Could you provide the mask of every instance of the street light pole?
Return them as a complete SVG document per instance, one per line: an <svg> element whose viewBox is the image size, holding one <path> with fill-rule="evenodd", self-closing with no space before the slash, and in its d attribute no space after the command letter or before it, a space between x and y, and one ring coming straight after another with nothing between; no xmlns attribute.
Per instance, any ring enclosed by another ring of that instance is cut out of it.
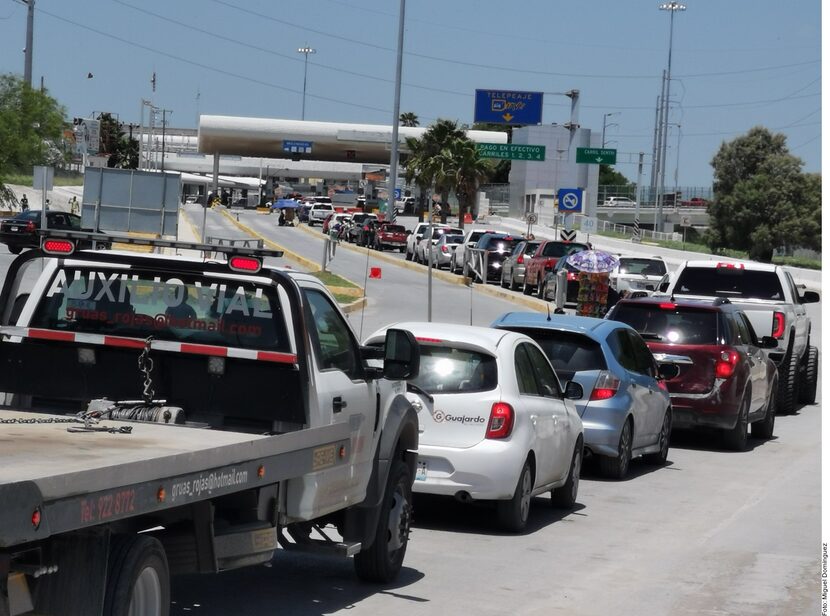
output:
<svg viewBox="0 0 830 616"><path fill-rule="evenodd" d="M602 142L602 148L604 148L606 142L605 138L606 134L606 126L619 126L617 123L606 124L606 119L610 116L614 115L618 115L622 112L611 112L603 114L602 137L601 136Z"/></svg>
<svg viewBox="0 0 830 616"><path fill-rule="evenodd" d="M668 60L666 78L666 91L663 103L665 108L663 115L663 144L660 163L660 195L664 194L665 184L665 167L667 144L667 139L669 120L669 109L671 74L672 55L674 14L678 11L685 11L687 6L675 0L658 5L658 9L669 11L670 15L670 30ZM658 221L662 227L662 196L658 203Z"/></svg>
<svg viewBox="0 0 830 616"><path fill-rule="evenodd" d="M301 120L304 120L305 112L306 84L307 86L307 75L308 55L316 53L315 49L306 46L297 49L298 53L302 53L305 57L304 64L303 97L302 100L302 109Z"/></svg>

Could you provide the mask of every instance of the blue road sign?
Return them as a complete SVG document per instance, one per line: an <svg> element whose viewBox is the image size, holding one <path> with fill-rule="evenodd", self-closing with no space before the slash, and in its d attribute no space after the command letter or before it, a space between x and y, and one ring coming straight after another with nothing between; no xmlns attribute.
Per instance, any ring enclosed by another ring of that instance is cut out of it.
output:
<svg viewBox="0 0 830 616"><path fill-rule="evenodd" d="M283 140L283 152L296 153L311 154L313 142L307 141Z"/></svg>
<svg viewBox="0 0 830 616"><path fill-rule="evenodd" d="M558 210L562 212L573 213L582 213L582 190L577 188L564 188L557 191L558 206Z"/></svg>
<svg viewBox="0 0 830 616"><path fill-rule="evenodd" d="M543 93L535 92L496 90L477 90L475 96L474 123L493 123L515 125L535 125L542 123Z"/></svg>
<svg viewBox="0 0 830 616"><path fill-rule="evenodd" d="M402 193L402 189L400 188L395 188L394 191L394 195L396 200L400 200L401 198Z"/></svg>

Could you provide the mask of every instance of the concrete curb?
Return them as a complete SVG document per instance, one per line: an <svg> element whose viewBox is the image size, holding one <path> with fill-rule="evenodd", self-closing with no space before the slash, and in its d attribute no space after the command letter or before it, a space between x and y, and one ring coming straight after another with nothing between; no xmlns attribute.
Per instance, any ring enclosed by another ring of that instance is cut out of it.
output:
<svg viewBox="0 0 830 616"><path fill-rule="evenodd" d="M268 246L273 249L282 251L284 258L295 262L301 266L313 272L322 271L318 264L270 240L246 225L236 220L230 212L224 209L219 210L231 223L244 232L255 238L260 239ZM343 311L348 312L359 309L363 304L365 297L345 306L350 309ZM352 284L363 293L363 287L345 277L341 276L339 277L345 280Z"/></svg>
<svg viewBox="0 0 830 616"><path fill-rule="evenodd" d="M355 301L345 305L341 304L340 307L343 312L347 314L363 309L367 302L367 298L364 296Z"/></svg>
<svg viewBox="0 0 830 616"><path fill-rule="evenodd" d="M490 285L475 284L473 289L480 293L520 304L537 311L543 312L547 311L551 304L540 299L529 296L521 295ZM415 271L424 272L425 266L409 261L397 259L380 251L375 251L345 242L339 242L339 249L346 249L363 255L370 254L379 260ZM467 286L464 277L440 270L433 269L433 276L443 281L456 285ZM305 225L301 224L296 227L308 234L318 237L326 237L320 232Z"/></svg>

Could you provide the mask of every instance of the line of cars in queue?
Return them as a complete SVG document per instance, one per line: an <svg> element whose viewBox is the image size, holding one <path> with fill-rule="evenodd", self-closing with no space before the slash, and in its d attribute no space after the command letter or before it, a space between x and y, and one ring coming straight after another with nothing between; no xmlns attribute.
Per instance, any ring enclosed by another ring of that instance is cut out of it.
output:
<svg viewBox="0 0 830 616"><path fill-rule="evenodd" d="M422 428L415 492L453 497L461 502L494 501L497 522L506 530L520 531L525 527L532 497L549 491L552 506L574 507L584 457L593 458L601 476L622 481L629 475L632 460L639 458L648 465L666 464L673 429L702 429L715 437L713 442L735 452L746 451L749 436L763 441L773 438L779 383L778 368L767 354L778 342L766 332L756 333L747 315L725 297L660 296L659 291L669 277L665 262L659 257L623 256L609 278L622 297L603 319L568 315L514 312L500 316L489 328L432 323L398 323L393 326L411 330L421 346L422 362L419 376L411 382L423 395L412 394ZM474 270L471 256L475 250L486 250L494 266L487 269L486 279L548 299L558 271L566 269L569 300L575 301L579 278L563 257L588 245L525 238L501 232L433 227L432 237L421 224L408 236L407 259L423 262L427 250L433 250L432 265L481 278L484 272ZM376 344L383 338L384 328L367 339L367 344Z"/></svg>

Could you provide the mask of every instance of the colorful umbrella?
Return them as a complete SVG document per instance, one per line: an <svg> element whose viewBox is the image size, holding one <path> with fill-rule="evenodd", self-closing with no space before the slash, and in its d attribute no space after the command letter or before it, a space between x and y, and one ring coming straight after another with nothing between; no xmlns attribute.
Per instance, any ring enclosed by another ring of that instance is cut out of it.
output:
<svg viewBox="0 0 830 616"><path fill-rule="evenodd" d="M566 262L581 271L591 273L610 272L614 270L619 263L619 259L613 254L600 250L584 250L567 256Z"/></svg>

